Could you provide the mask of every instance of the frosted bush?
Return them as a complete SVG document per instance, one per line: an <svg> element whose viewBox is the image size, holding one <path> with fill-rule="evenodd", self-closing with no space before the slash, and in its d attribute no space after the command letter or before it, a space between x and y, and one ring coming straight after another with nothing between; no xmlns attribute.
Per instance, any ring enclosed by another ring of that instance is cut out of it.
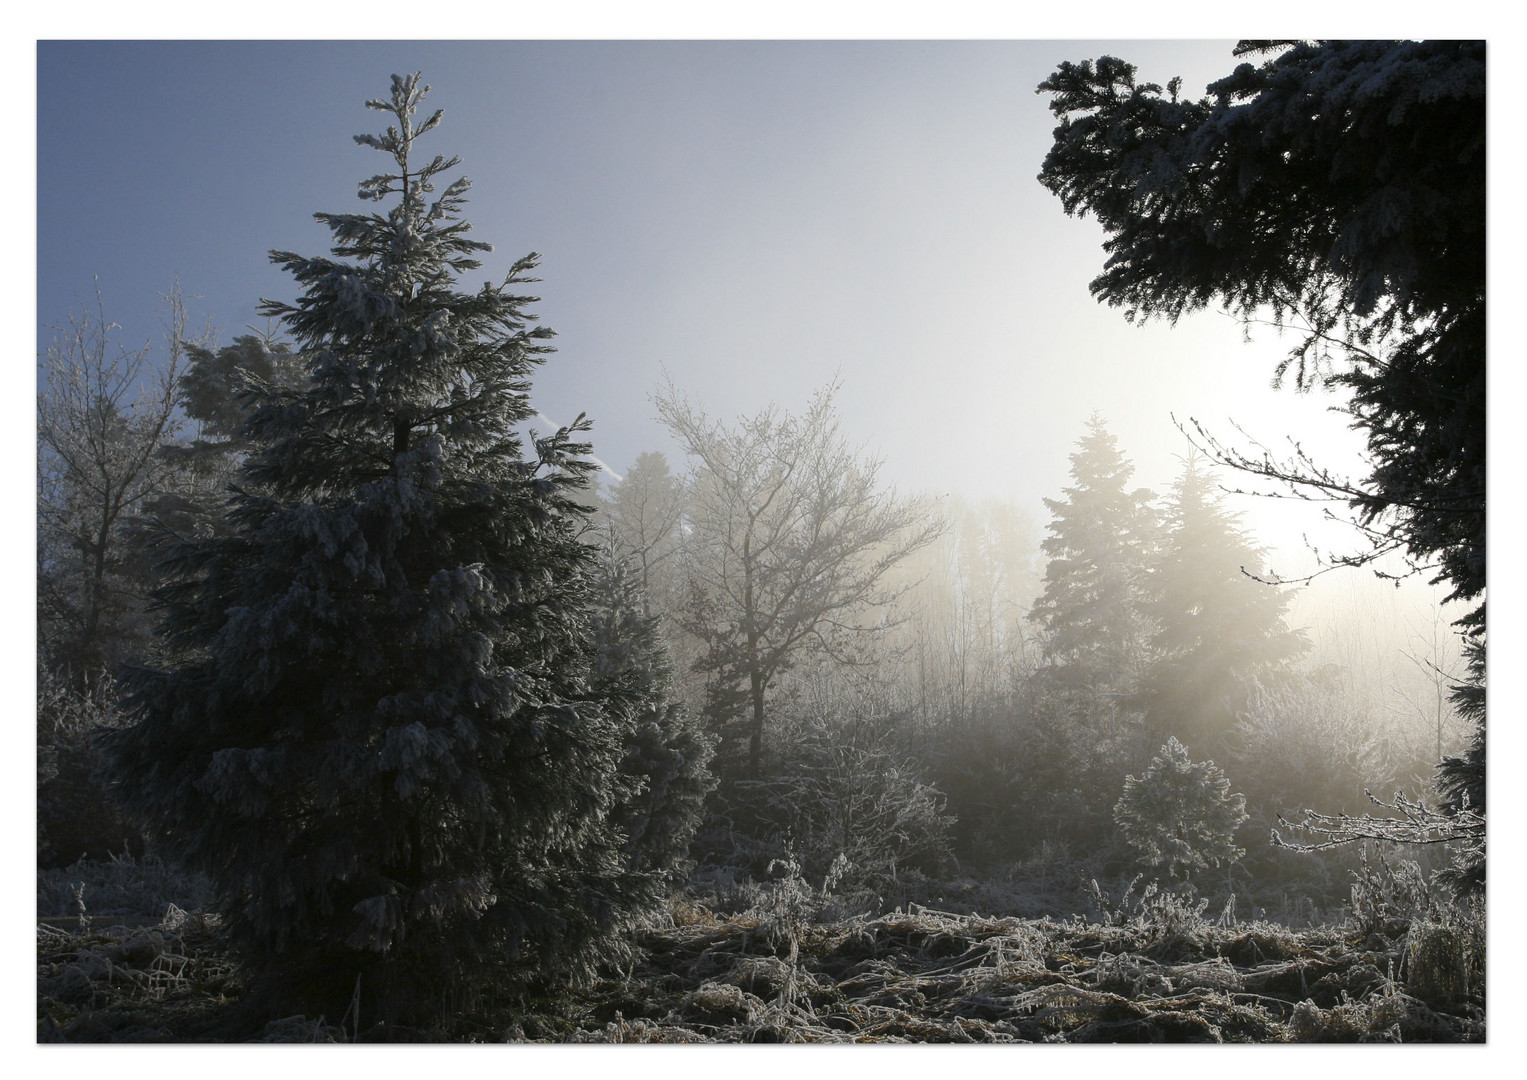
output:
<svg viewBox="0 0 1527 1080"><path fill-rule="evenodd" d="M1196 763L1189 760L1185 747L1170 736L1140 778L1126 777L1123 793L1115 808L1115 819L1123 836L1145 865L1164 868L1174 877L1187 877L1193 872L1239 859L1246 852L1234 843L1234 831L1246 819L1244 795L1229 793L1229 780L1212 761Z"/></svg>

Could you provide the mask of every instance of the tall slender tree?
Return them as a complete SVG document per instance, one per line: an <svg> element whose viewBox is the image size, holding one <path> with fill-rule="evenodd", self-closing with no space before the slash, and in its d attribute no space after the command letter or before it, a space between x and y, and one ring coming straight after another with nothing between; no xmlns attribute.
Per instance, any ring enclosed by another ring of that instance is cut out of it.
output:
<svg viewBox="0 0 1527 1080"><path fill-rule="evenodd" d="M314 215L334 233L334 259L272 252L303 290L296 303L264 302L263 312L282 319L307 367L305 386L267 389L244 430L252 445L231 500L227 535L184 539L165 552L170 581L158 594L177 665L137 673L130 703L136 720L114 743L122 794L188 862L212 875L233 937L270 965L282 994L335 1005L360 982L362 999L381 1017L433 1016L480 973L496 984L580 974L629 952L624 927L658 895L659 875L635 870L612 816L638 785L621 771L630 702L596 693L587 583L592 551L579 539L587 514L576 498L594 467L577 437L586 420L534 442L529 458L517 426L533 417L529 376L550 350L519 292L536 257L518 260L500 284L456 291L488 245L470 238L461 211L469 181L458 177L433 199L434 184L458 159L416 157L415 142L442 117L414 118L428 88L411 75L393 77L390 97L366 104L391 116L385 133L355 137L390 160L387 170L359 185L365 201L395 200L386 212Z"/></svg>
<svg viewBox="0 0 1527 1080"><path fill-rule="evenodd" d="M1262 572L1264 553L1240 526L1239 516L1227 509L1203 459L1190 455L1168 499L1161 549L1153 563L1147 612L1154 618L1153 656L1144 684L1147 736L1154 745L1174 735L1199 757L1223 754L1251 679L1277 671L1308 648L1302 634L1287 628L1283 617L1292 594L1248 575Z"/></svg>
<svg viewBox="0 0 1527 1080"><path fill-rule="evenodd" d="M143 615L149 576L137 556L133 527L164 482L168 468L163 453L181 426L175 408L175 386L186 345L184 306L177 286L164 297L168 313L168 362L157 370L149 363L150 347L128 350L116 338L98 294L94 310L87 307L57 331L40 364L37 406L38 478L37 565L39 652L44 668L64 672L77 688L142 653L150 644L149 622Z"/></svg>
<svg viewBox="0 0 1527 1080"><path fill-rule="evenodd" d="M691 459L685 552L689 597L682 619L686 629L703 643L701 663L711 677L709 710L724 739L718 755L726 762L728 737L740 733L747 745L744 768L751 777L761 772L767 698L777 676L809 651L848 663L848 643L869 633L911 585L892 582L888 571L942 534L944 525L926 501L901 498L878 482L879 461L859 456L840 434L832 385L817 393L805 414L791 417L772 406L730 428L709 419L673 388L656 399L660 417Z"/></svg>
<svg viewBox="0 0 1527 1080"><path fill-rule="evenodd" d="M1100 416L1092 415L1071 459L1072 485L1064 490L1065 500L1044 500L1053 517L1041 548L1048 557L1043 590L1029 616L1044 630L1043 654L1048 666L1046 681L1073 691L1130 692L1145 660L1149 629L1143 614L1147 570L1156 533L1150 491L1127 487L1134 470Z"/></svg>

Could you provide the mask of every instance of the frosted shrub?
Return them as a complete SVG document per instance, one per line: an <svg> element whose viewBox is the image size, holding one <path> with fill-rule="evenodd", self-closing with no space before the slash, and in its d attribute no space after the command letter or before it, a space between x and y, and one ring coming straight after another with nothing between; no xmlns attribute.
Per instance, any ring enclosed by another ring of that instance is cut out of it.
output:
<svg viewBox="0 0 1527 1080"><path fill-rule="evenodd" d="M96 740L98 733L121 726L116 683L103 672L79 686L47 671L39 671L37 690L37 855L40 868L58 868L84 858L103 860L126 849L142 851L142 836L124 819L111 800L101 774L102 756Z"/></svg>
<svg viewBox="0 0 1527 1080"><path fill-rule="evenodd" d="M1403 764L1392 751L1385 753L1392 734L1382 730L1370 704L1358 699L1346 681L1326 673L1252 685L1245 708L1238 715L1229 764L1245 781L1245 792L1252 805L1281 813L1307 806L1350 811L1366 805L1365 790L1391 787Z"/></svg>
<svg viewBox="0 0 1527 1080"><path fill-rule="evenodd" d="M932 873L946 862L952 819L945 814L942 794L920 779L911 763L878 738L868 745L854 745L828 721L805 724L781 751L778 761L757 781L734 781L718 794L701 838L702 861L745 866L756 876L762 876L771 862L786 858L787 844L807 881L831 883L836 891L883 890L907 871Z"/></svg>
<svg viewBox="0 0 1527 1080"><path fill-rule="evenodd" d="M1433 916L1415 919L1410 925L1406 945L1407 991L1414 996L1435 1005L1451 1005L1483 994L1485 969L1485 924L1481 907L1453 908Z"/></svg>
<svg viewBox="0 0 1527 1080"><path fill-rule="evenodd" d="M1234 843L1234 831L1246 819L1244 795L1229 793L1229 781L1212 761L1197 763L1190 761L1185 748L1171 736L1139 779L1127 776L1122 795L1115 808L1115 820L1124 837L1144 865L1164 868L1175 878L1240 858L1246 852Z"/></svg>
<svg viewBox="0 0 1527 1080"><path fill-rule="evenodd" d="M1389 859L1365 845L1362 850L1359 865L1352 871L1351 900L1352 920L1356 928L1365 934L1380 933L1395 934L1401 932L1412 917L1430 912L1435 906L1429 881L1417 862L1399 858Z"/></svg>

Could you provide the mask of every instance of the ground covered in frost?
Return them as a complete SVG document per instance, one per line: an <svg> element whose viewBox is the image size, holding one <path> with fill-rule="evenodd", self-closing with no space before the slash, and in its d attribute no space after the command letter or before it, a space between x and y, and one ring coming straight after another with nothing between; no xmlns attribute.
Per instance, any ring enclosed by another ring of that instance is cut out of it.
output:
<svg viewBox="0 0 1527 1080"><path fill-rule="evenodd" d="M40 1041L302 1041L401 1040L607 1043L1182 1042L1472 1042L1484 1040L1483 940L1476 928L1421 922L1368 930L1317 928L1297 932L1272 923L1218 925L1186 905L1159 904L1150 916L1109 923L957 915L910 905L911 910L818 923L791 912L722 914L682 899L641 937L646 959L583 990L485 1008L440 1031L369 1029L353 1018L253 1018L238 1005L242 987L238 965L219 943L216 920L171 906L163 920L50 919L38 926L38 1037Z"/></svg>

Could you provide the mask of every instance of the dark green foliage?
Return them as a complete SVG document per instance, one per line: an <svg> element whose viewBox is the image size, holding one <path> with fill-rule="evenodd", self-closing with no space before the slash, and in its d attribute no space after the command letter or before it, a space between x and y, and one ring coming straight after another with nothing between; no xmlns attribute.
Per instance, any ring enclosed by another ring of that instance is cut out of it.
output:
<svg viewBox="0 0 1527 1080"><path fill-rule="evenodd" d="M1147 736L1153 743L1174 735L1196 754L1223 757L1251 680L1278 672L1308 648L1301 634L1287 629L1282 616L1291 598L1287 591L1251 577L1262 570L1262 552L1240 528L1237 515L1225 509L1210 473L1197 458L1190 458L1167 503L1160 553L1154 559L1145 609L1153 620L1152 659L1143 684Z"/></svg>
<svg viewBox="0 0 1527 1080"><path fill-rule="evenodd" d="M596 565L590 594L595 656L593 689L627 725L626 752L620 766L621 775L633 784L633 791L614 811L611 822L626 834L626 852L634 869L658 875L669 888L681 885L689 866L689 846L702 815L706 796L715 786L707 769L714 743L682 705L669 699L671 672L657 628L658 617L644 614L642 596L628 562L618 558L607 548Z"/></svg>
<svg viewBox="0 0 1527 1080"><path fill-rule="evenodd" d="M226 534L186 539L165 552L169 582L157 594L176 665L136 673L131 704L135 723L114 744L122 796L186 862L214 879L231 934L275 976L276 996L341 1013L359 977L368 1007L396 1018L435 1012L486 977L499 986L589 974L597 962L627 956L626 927L658 897L659 875L632 870L623 835L614 827L630 700L608 701L590 686L595 667L587 610L592 551L579 539L586 512L575 500L593 467L575 436L586 422L536 441L527 461L516 426L533 416L528 376L550 350L517 293L535 257L516 262L502 283L464 294L453 287L487 245L467 238L461 178L428 202L435 179L457 159L412 160L412 141L440 120L413 121L425 89L416 76L394 77L391 99L367 104L396 118L385 134L356 140L386 153L396 168L361 184L362 199L401 196L387 213L315 215L335 236L334 259L271 254L303 287L295 304L266 302L264 313L282 318L310 378L298 388L264 387L243 431L251 446L230 500Z"/></svg>
<svg viewBox="0 0 1527 1080"><path fill-rule="evenodd" d="M1222 298L1246 313L1267 303L1290 309L1327 282L1339 290L1328 304L1358 317L1379 316L1388 327L1406 327L1443 312L1460 312L1483 301L1484 42L1337 41L1242 43L1236 53L1279 52L1259 65L1243 63L1195 103L1177 98L1177 80L1163 97L1159 85L1134 82L1135 67L1112 57L1061 66L1039 89L1054 94L1050 109L1063 120L1039 179L1062 199L1068 213L1093 213L1110 234L1110 260L1092 288L1097 295L1141 313L1175 316Z"/></svg>

